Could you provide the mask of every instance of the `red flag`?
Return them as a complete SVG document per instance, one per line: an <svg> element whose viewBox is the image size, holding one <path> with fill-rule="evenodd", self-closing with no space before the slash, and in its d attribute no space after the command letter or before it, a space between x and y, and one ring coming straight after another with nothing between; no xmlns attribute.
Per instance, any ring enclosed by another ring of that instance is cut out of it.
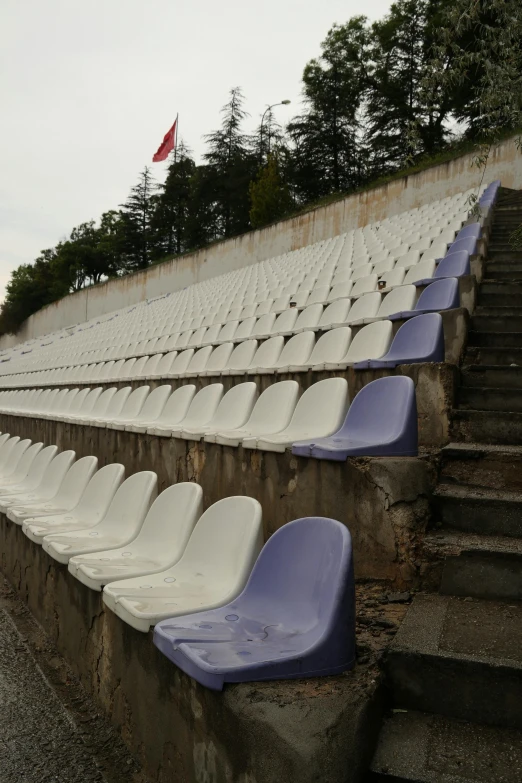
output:
<svg viewBox="0 0 522 783"><path fill-rule="evenodd" d="M166 160L169 154L174 148L176 131L177 119L176 119L164 138L159 148L153 157L153 162L160 162Z"/></svg>

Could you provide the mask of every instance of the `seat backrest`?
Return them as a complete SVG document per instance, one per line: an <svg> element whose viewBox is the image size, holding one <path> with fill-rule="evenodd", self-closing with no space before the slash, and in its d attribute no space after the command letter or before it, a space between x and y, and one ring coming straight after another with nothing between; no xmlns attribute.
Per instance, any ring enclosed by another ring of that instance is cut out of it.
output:
<svg viewBox="0 0 522 783"><path fill-rule="evenodd" d="M277 432L283 429L289 424L300 394L300 388L298 382L291 380L287 380L271 385L260 395L245 426L246 430L270 432Z"/></svg>
<svg viewBox="0 0 522 783"><path fill-rule="evenodd" d="M205 371L219 371L225 368L234 348L233 342L226 342L228 343L223 343L213 349L209 357L205 367Z"/></svg>
<svg viewBox="0 0 522 783"><path fill-rule="evenodd" d="M123 465L118 463L112 463L101 468L92 476L84 490L82 495L75 509L75 513L86 520L90 524L96 524L104 517L115 494L125 477L125 469Z"/></svg>
<svg viewBox="0 0 522 783"><path fill-rule="evenodd" d="M324 308L322 304L317 303L310 305L301 311L294 325L294 330L303 329L315 328L319 323Z"/></svg>
<svg viewBox="0 0 522 783"><path fill-rule="evenodd" d="M471 274L469 255L468 251L455 251L451 250L440 262L434 276L435 278L452 277L458 277Z"/></svg>
<svg viewBox="0 0 522 783"><path fill-rule="evenodd" d="M99 386L98 390L94 389L91 389L87 387L79 390L68 408L68 414L75 414L84 409L84 407L88 398L93 392L98 391L96 396L93 395L92 405L94 405L94 400L100 395L102 390Z"/></svg>
<svg viewBox="0 0 522 783"><path fill-rule="evenodd" d="M376 274L371 274L357 280L354 285L350 293L351 297L355 297L377 290L378 278Z"/></svg>
<svg viewBox="0 0 522 783"><path fill-rule="evenodd" d="M444 278L432 283L423 290L420 296L415 309L420 310L432 310L436 312L447 309L456 308L460 306L459 286L457 278Z"/></svg>
<svg viewBox="0 0 522 783"><path fill-rule="evenodd" d="M290 423L285 432L292 433L308 427L312 421L315 428L319 428L328 433L335 432L344 418L349 401L347 381L343 378L330 378L311 385L303 394L296 407Z"/></svg>
<svg viewBox="0 0 522 783"><path fill-rule="evenodd" d="M0 451L0 470L4 470L4 466L8 465L14 448L20 441L20 436L14 436L9 438Z"/></svg>
<svg viewBox="0 0 522 783"><path fill-rule="evenodd" d="M299 312L296 307L295 308L291 308L280 313L274 322L270 332L275 335L282 332L292 331L298 316Z"/></svg>
<svg viewBox="0 0 522 783"><path fill-rule="evenodd" d="M308 361L315 344L315 333L312 331L305 331L295 335L287 342L274 366L277 367L283 367L289 365L304 365Z"/></svg>
<svg viewBox="0 0 522 783"><path fill-rule="evenodd" d="M120 414L125 403L130 395L132 390L130 386L118 389L111 399L102 418L110 421Z"/></svg>
<svg viewBox="0 0 522 783"><path fill-rule="evenodd" d="M417 445L417 415L414 383L411 378L404 376L390 376L375 380L364 386L355 397L350 408L341 432L355 441L387 444L394 441L404 432L406 427L413 428L413 448Z"/></svg>
<svg viewBox="0 0 522 783"><path fill-rule="evenodd" d="M351 304L350 299L344 298L346 299L339 299L328 305L323 312L318 325L319 329L325 328L334 323L344 323L346 320L350 311Z"/></svg>
<svg viewBox="0 0 522 783"><path fill-rule="evenodd" d="M253 368L260 367L273 367L276 363L283 349L284 343L284 338L281 336L275 336L261 343L257 349L250 366Z"/></svg>
<svg viewBox="0 0 522 783"><path fill-rule="evenodd" d="M276 318L276 314L273 312L265 314L259 318L251 332L252 336L262 335L270 333L275 322Z"/></svg>
<svg viewBox="0 0 522 783"><path fill-rule="evenodd" d="M79 413L83 415L85 414L90 417L94 418L105 415L109 406L117 391L117 387L111 387L101 392L97 397L93 405L82 409Z"/></svg>
<svg viewBox="0 0 522 783"><path fill-rule="evenodd" d="M155 421L160 415L171 393L172 389L171 385L161 385L148 394L138 415L135 417L136 421L143 422Z"/></svg>
<svg viewBox="0 0 522 783"><path fill-rule="evenodd" d="M182 351L178 354L171 367L170 373L174 375L184 373L186 370L194 355L195 351L193 348L191 348Z"/></svg>
<svg viewBox="0 0 522 783"><path fill-rule="evenodd" d="M442 318L439 313L427 313L409 319L400 327L395 336L389 351L388 358L397 359L406 363L410 360L414 362L419 360L430 361L444 361L445 356Z"/></svg>
<svg viewBox="0 0 522 783"><path fill-rule="evenodd" d="M327 362L340 362L345 355L347 351L352 338L352 331L350 327L340 327L326 332L321 336L315 345L307 363L310 365L321 364Z"/></svg>
<svg viewBox="0 0 522 783"><path fill-rule="evenodd" d="M7 462L4 462L1 472L2 476L11 476L15 471L21 459L31 445L32 441L29 439L24 439L18 441L11 449Z"/></svg>
<svg viewBox="0 0 522 783"><path fill-rule="evenodd" d="M256 317L252 317L241 321L234 335L234 339L237 340L247 338L251 336L256 325Z"/></svg>
<svg viewBox="0 0 522 783"><path fill-rule="evenodd" d="M189 363L185 372L186 375L196 375L205 369L210 356L213 350L212 346L206 346L196 351Z"/></svg>
<svg viewBox="0 0 522 783"><path fill-rule="evenodd" d="M155 373L158 365L162 357L162 354L158 353L149 357L148 361L145 363L138 374L141 377L147 377L147 376Z"/></svg>
<svg viewBox="0 0 522 783"><path fill-rule="evenodd" d="M163 374L167 374L171 371L172 365L178 353L177 351L171 351L162 356L153 374L161 377Z"/></svg>
<svg viewBox="0 0 522 783"><path fill-rule="evenodd" d="M72 508L79 500L81 496L97 469L98 465L98 457L92 456L86 456L74 462L64 476L54 500L55 504L68 508Z"/></svg>
<svg viewBox="0 0 522 783"><path fill-rule="evenodd" d="M148 395L150 390L150 386L146 385L137 388L132 391L127 398L119 414L114 419L129 420L134 420L139 414Z"/></svg>
<svg viewBox="0 0 522 783"><path fill-rule="evenodd" d="M188 384L175 389L168 399L161 413L154 422L160 426L167 425L172 425L180 423L185 417L196 392L196 386L192 384Z"/></svg>
<svg viewBox="0 0 522 783"><path fill-rule="evenodd" d="M141 471L132 475L123 482L118 488L101 523L104 533L125 529L130 538L138 534L151 504L157 496L157 474L151 471Z"/></svg>
<svg viewBox="0 0 522 783"><path fill-rule="evenodd" d="M450 247L448 253L455 253L461 251L466 251L470 256L475 254L476 250L476 240L473 236L469 236L461 239L458 239L453 242Z"/></svg>
<svg viewBox="0 0 522 783"><path fill-rule="evenodd" d="M258 396L257 385L253 382L245 382L234 386L227 392L224 395L220 401L214 415L209 423L210 429L220 430L218 429L226 430L236 428L241 426L248 420Z"/></svg>
<svg viewBox="0 0 522 783"><path fill-rule="evenodd" d="M353 284L351 280L333 285L328 295L327 302L333 302L339 299L344 299L350 296L352 292Z"/></svg>
<svg viewBox="0 0 522 783"><path fill-rule="evenodd" d="M238 344L232 352L227 362L226 367L228 369L245 369L249 367L257 349L259 341L251 339Z"/></svg>
<svg viewBox="0 0 522 783"><path fill-rule="evenodd" d="M386 288L394 288L402 285L406 274L406 270L401 266L397 266L389 272L384 273L381 278L386 284Z"/></svg>
<svg viewBox="0 0 522 783"><path fill-rule="evenodd" d="M58 448L55 444L42 449L35 458L30 467L28 472L27 477L24 481L24 485L28 490L38 486L40 483L46 469L58 452Z"/></svg>
<svg viewBox="0 0 522 783"><path fill-rule="evenodd" d="M31 445L23 452L12 474L13 479L16 477L20 482L24 480L28 474L29 470L33 463L36 457L41 451L43 447L42 441Z"/></svg>
<svg viewBox="0 0 522 783"><path fill-rule="evenodd" d="M203 512L203 494L202 487L194 482L182 482L169 487L159 494L150 507L137 538L129 546L130 551L134 550L141 555L152 559L156 558L164 562L166 558L170 563L177 562L184 552L195 525Z"/></svg>
<svg viewBox="0 0 522 783"><path fill-rule="evenodd" d="M391 321L387 320L382 320L364 326L353 338L345 358L349 362L363 361L365 359L374 359L381 358L388 350L391 344L393 327Z"/></svg>
<svg viewBox="0 0 522 783"><path fill-rule="evenodd" d="M351 537L347 528L335 520L319 517L309 517L295 520L282 526L269 538L257 560L245 589L237 600L237 605L245 611L247 604L266 607L267 617L277 625L279 620L283 627L304 627L309 634L317 625L317 631L323 634L328 627L335 627L337 643L346 655L348 639L354 645L355 595Z"/></svg>
<svg viewBox="0 0 522 783"><path fill-rule="evenodd" d="M204 512L198 521L190 538L185 551L179 563L180 567L204 572L209 584L215 581L217 587L226 587L239 581L244 584L251 570L254 561L262 547L262 511L259 502L251 497L236 496L225 498L215 503Z"/></svg>
<svg viewBox="0 0 522 783"><path fill-rule="evenodd" d="M75 451L67 450L56 455L48 465L43 474L40 482L34 493L43 499L50 499L57 493L64 477L74 462L76 457Z"/></svg>
<svg viewBox="0 0 522 783"><path fill-rule="evenodd" d="M213 417L220 402L223 395L224 387L222 383L215 383L202 388L193 398L187 411L185 418L181 421L181 425L188 428L194 426L206 425Z"/></svg>
<svg viewBox="0 0 522 783"><path fill-rule="evenodd" d="M407 285L426 278L432 278L435 272L436 267L436 263L435 259L428 259L420 262L408 270L402 284Z"/></svg>
<svg viewBox="0 0 522 783"><path fill-rule="evenodd" d="M240 321L231 321L222 325L216 340L216 342L227 342L231 340L234 336L238 328Z"/></svg>
<svg viewBox="0 0 522 783"><path fill-rule="evenodd" d="M385 296L379 308L377 315L379 317L385 317L394 313L411 310L414 307L417 295L417 288L413 285L405 285L395 288Z"/></svg>

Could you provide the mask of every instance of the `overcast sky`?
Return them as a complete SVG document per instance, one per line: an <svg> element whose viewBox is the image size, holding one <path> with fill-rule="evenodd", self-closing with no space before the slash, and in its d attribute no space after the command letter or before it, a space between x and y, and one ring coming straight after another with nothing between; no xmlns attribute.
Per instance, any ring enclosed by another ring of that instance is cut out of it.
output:
<svg viewBox="0 0 522 783"><path fill-rule="evenodd" d="M277 119L284 125L300 108L301 73L307 61L320 53L320 44L331 26L363 11L372 19L381 17L390 7L390 0L369 0L363 6L355 0L261 0L88 0L0 0L0 301L11 270L68 235L72 227L122 203L179 111L180 135L199 159L203 150L202 135L220 126L219 112L231 87L240 85L245 95L250 128L257 124L266 104L289 98L292 105L277 107ZM166 164L154 164L153 170L158 179L163 179Z"/></svg>

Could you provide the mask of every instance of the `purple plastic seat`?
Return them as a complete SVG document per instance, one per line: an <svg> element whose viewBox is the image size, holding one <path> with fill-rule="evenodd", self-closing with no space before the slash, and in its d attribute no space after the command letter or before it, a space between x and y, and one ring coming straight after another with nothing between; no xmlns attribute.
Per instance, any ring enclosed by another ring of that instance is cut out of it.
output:
<svg viewBox="0 0 522 783"><path fill-rule="evenodd" d="M476 238L472 236L468 236L461 239L456 239L450 246L447 254L456 252L461 251L467 251L470 256L474 255L476 252Z"/></svg>
<svg viewBox="0 0 522 783"><path fill-rule="evenodd" d="M469 253L464 250L456 250L451 249L448 253L440 262L434 274L434 279L438 279L451 277L456 278L471 274Z"/></svg>
<svg viewBox="0 0 522 783"><path fill-rule="evenodd" d="M414 317L418 315L433 312L439 312L450 309L458 308L460 305L459 287L457 278L443 278L428 285L421 294L413 310L399 312L388 316L388 319L392 321L405 319Z"/></svg>
<svg viewBox="0 0 522 783"><path fill-rule="evenodd" d="M442 318L439 313L426 313L410 319L400 327L395 336L388 352L382 358L375 360L364 360L353 365L355 370L361 369L394 368L398 365L426 362L443 362L445 357L444 336Z"/></svg>
<svg viewBox="0 0 522 783"><path fill-rule="evenodd" d="M344 423L340 430L331 436L314 441L295 443L292 448L292 453L296 455L330 460L343 461L350 456L418 456L418 431L415 389L412 379L405 376L391 376L373 381L362 388L353 400Z"/></svg>
<svg viewBox="0 0 522 783"><path fill-rule="evenodd" d="M463 227L458 233L454 241L455 242L468 237L472 237L476 239L480 239L482 234L480 223L474 222Z"/></svg>
<svg viewBox="0 0 522 783"><path fill-rule="evenodd" d="M348 529L339 522L328 518L310 517L292 521L280 528L266 543L257 560L246 587L236 600L221 608L162 621L154 628L154 644L181 669L206 687L221 691L225 682L242 682L337 674L351 668L355 660L355 597L351 539Z"/></svg>

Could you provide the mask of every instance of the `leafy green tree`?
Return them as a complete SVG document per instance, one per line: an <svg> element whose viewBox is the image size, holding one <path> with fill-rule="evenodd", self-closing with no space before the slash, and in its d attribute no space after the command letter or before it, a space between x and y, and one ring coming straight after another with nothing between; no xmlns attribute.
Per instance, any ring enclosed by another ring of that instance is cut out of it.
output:
<svg viewBox="0 0 522 783"><path fill-rule="evenodd" d="M365 17L359 16L342 25L334 25L321 45L321 56L307 63L303 75L303 89L306 112L289 123L288 131L294 146L294 175L296 187L301 201L305 202L335 192L345 191L361 182L363 167L359 146L360 123L359 115L367 83L366 62L369 43L369 33Z"/></svg>
<svg viewBox="0 0 522 783"><path fill-rule="evenodd" d="M261 170L256 181L251 182L249 190L251 203L250 220L253 228L258 228L282 218L290 212L293 206L293 201L288 187L284 182L280 174L277 156L271 152L268 157L267 165Z"/></svg>

